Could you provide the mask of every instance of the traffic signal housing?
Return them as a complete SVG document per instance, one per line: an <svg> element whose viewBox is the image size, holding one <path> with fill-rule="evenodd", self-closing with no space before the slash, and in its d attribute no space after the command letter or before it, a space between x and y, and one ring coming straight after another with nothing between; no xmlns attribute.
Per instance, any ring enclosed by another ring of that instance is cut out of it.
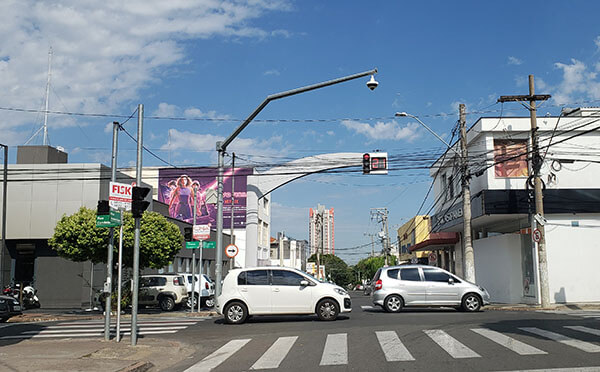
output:
<svg viewBox="0 0 600 372"><path fill-rule="evenodd" d="M150 187L143 187L133 186L132 189L132 204L131 208L132 214L134 218L141 218L145 210L149 207L150 204L151 203L145 200L146 195L150 192Z"/></svg>
<svg viewBox="0 0 600 372"><path fill-rule="evenodd" d="M363 163L362 161L363 169L363 174L369 174L370 172L371 167L370 164L370 155L369 153L365 153L363 156Z"/></svg>
<svg viewBox="0 0 600 372"><path fill-rule="evenodd" d="M97 213L96 213L98 216L103 215L110 215L110 210L109 201L105 200L99 200L97 206Z"/></svg>
<svg viewBox="0 0 600 372"><path fill-rule="evenodd" d="M363 156L363 174L388 174L388 156L387 152L373 152L371 153L365 153Z"/></svg>
<svg viewBox="0 0 600 372"><path fill-rule="evenodd" d="M192 227L184 227L184 237L185 241L193 241L193 231Z"/></svg>

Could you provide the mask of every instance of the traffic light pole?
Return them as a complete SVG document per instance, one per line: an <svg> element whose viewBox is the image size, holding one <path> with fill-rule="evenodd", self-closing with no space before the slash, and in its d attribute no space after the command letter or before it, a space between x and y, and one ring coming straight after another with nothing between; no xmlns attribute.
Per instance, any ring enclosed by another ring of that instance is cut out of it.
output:
<svg viewBox="0 0 600 372"><path fill-rule="evenodd" d="M193 313L194 311L194 306L196 283L195 257L195 249L192 249L192 286L191 297L190 302L191 300L190 312ZM194 195L193 218L193 225L192 230L195 227L196 223L197 204L197 200L198 188L193 189ZM199 288L198 301L200 301L200 294L202 290L200 287L202 281L199 276ZM192 231L192 240L194 240L193 237L193 230ZM201 245L199 249L202 249Z"/></svg>
<svg viewBox="0 0 600 372"><path fill-rule="evenodd" d="M131 345L136 347L137 341L137 324L138 302L139 280L139 267L140 233L140 217L135 217L134 248L133 253L132 304L131 327ZM138 107L137 155L136 168L136 186L142 186L142 160L143 138L143 112L144 108L143 104L139 104Z"/></svg>
<svg viewBox="0 0 600 372"><path fill-rule="evenodd" d="M4 279L5 273L4 266L6 265L5 260L5 252L7 251L6 242L6 235L7 197L7 193L8 159L8 145L0 144L4 151L3 184L2 212L2 245L0 248L0 288L4 288Z"/></svg>
<svg viewBox="0 0 600 372"><path fill-rule="evenodd" d="M113 262L114 240L114 228L110 226L109 233L109 237L107 261L106 287L107 293L104 293L105 297L105 312L104 337L106 341L110 340L110 322L111 312L112 280ZM118 145L118 132L120 124L117 122L113 122L113 134L111 168L111 182L116 182L117 155ZM89 286L93 286L92 282ZM93 264L92 269L93 271Z"/></svg>

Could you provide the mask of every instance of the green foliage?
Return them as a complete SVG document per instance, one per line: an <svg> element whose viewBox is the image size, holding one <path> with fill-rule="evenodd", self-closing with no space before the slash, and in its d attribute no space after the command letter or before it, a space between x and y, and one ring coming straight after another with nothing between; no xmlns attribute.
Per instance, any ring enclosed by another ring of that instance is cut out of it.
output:
<svg viewBox="0 0 600 372"><path fill-rule="evenodd" d="M96 216L94 210L82 207L78 212L70 216L63 216L56 226L54 235L49 241L49 246L56 251L60 257L79 262L90 260L95 263L106 262L107 258L107 249L109 238L109 228L95 228ZM183 243L183 237L178 227L156 212L145 212L141 220L140 231L140 270L147 267L156 268L161 268L170 263L181 248ZM123 265L131 268L133 261L134 231L135 226L134 221L130 213L125 213L123 231ZM114 250L115 258L118 252L119 240L119 229L115 228Z"/></svg>
<svg viewBox="0 0 600 372"><path fill-rule="evenodd" d="M342 286L346 286L352 282L352 273L347 264L343 260L336 256L331 254L325 254L320 256L320 264L325 266L326 273L327 277L330 277L332 281L338 285ZM316 254L313 254L308 260L308 262L316 262Z"/></svg>
<svg viewBox="0 0 600 372"><path fill-rule="evenodd" d="M360 260L354 267L353 265L353 270L360 273L360 277L369 280L373 278L377 270L385 265L385 256L377 256L375 257L370 257ZM388 256L388 265L396 265L397 261L395 256Z"/></svg>

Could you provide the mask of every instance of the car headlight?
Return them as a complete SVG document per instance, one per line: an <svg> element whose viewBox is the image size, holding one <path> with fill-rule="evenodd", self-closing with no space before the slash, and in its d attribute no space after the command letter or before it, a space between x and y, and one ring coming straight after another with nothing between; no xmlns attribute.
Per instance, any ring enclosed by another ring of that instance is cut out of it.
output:
<svg viewBox="0 0 600 372"><path fill-rule="evenodd" d="M340 295L344 296L348 294L344 289L340 288L334 288L334 291Z"/></svg>

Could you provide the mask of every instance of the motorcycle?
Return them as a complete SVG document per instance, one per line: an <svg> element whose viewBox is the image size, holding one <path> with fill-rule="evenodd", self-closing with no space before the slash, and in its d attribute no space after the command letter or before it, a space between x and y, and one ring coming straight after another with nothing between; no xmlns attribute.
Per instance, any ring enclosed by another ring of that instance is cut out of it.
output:
<svg viewBox="0 0 600 372"><path fill-rule="evenodd" d="M5 295L10 296L20 301L25 309L37 308L41 307L39 299L37 296L37 290L31 286L25 286L22 290L22 296L21 293L21 288L20 284L15 284L14 287L8 286L4 288L2 293Z"/></svg>

